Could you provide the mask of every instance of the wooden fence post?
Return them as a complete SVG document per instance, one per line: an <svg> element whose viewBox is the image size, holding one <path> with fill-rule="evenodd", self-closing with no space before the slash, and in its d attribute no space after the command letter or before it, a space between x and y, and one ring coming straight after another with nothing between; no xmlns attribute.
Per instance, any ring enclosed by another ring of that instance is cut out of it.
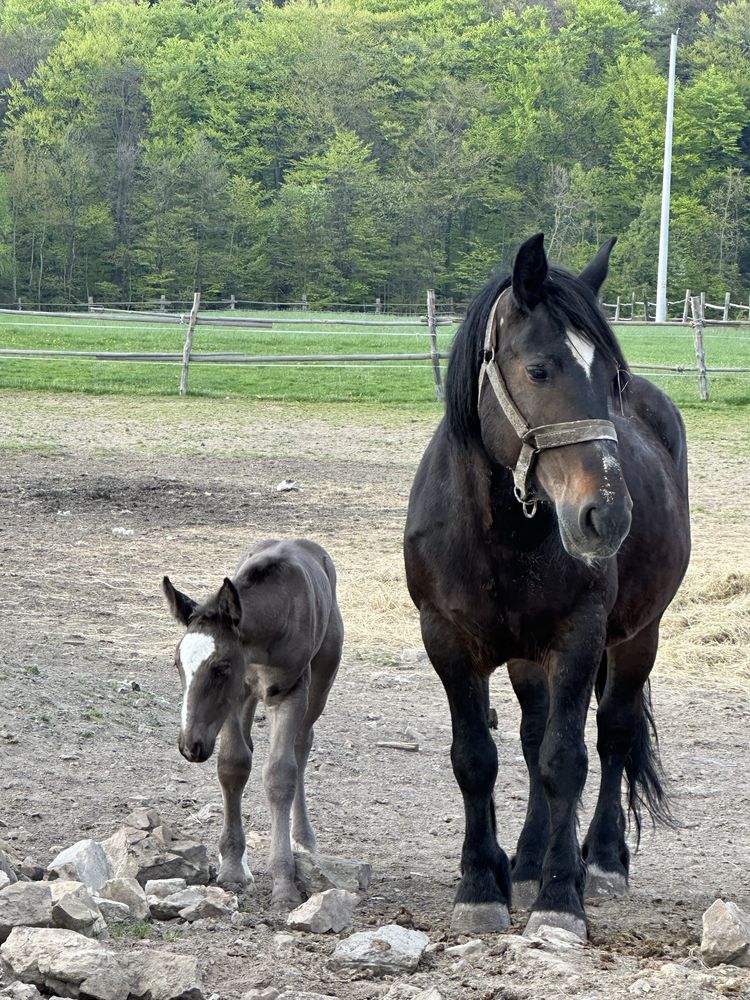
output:
<svg viewBox="0 0 750 1000"><path fill-rule="evenodd" d="M435 386L436 399L441 402L444 398L444 395L438 350L437 335L437 321L435 293L434 289L427 290L427 316L430 341L430 350Z"/></svg>
<svg viewBox="0 0 750 1000"><path fill-rule="evenodd" d="M380 297L376 297L375 302L375 314L382 314L382 302Z"/></svg>
<svg viewBox="0 0 750 1000"><path fill-rule="evenodd" d="M644 317L646 323L650 322L649 321L649 317L650 305L648 298L648 293L646 288L644 285L643 291L643 295Z"/></svg>
<svg viewBox="0 0 750 1000"><path fill-rule="evenodd" d="M631 320L635 320L636 300L636 294L634 290L631 294Z"/></svg>
<svg viewBox="0 0 750 1000"><path fill-rule="evenodd" d="M728 321L729 317L729 313L731 298L731 292L727 291L725 294L724 310L723 315L723 321Z"/></svg>
<svg viewBox="0 0 750 1000"><path fill-rule="evenodd" d="M682 322L686 324L688 317L688 313L690 306L690 302L691 294L690 289L686 289L685 299L684 304Z"/></svg>
<svg viewBox="0 0 750 1000"><path fill-rule="evenodd" d="M160 302L159 311L163 313L166 308L166 299L165 294L161 294L160 298Z"/></svg>
<svg viewBox="0 0 750 1000"><path fill-rule="evenodd" d="M703 333L704 329L704 319L701 309L701 299L694 295L691 300L693 336L698 369L699 392L701 400L709 401L709 388L706 368Z"/></svg>
<svg viewBox="0 0 750 1000"><path fill-rule="evenodd" d="M705 320L706 310L705 312L706 300L706 296L705 292L700 292L700 314L703 320Z"/></svg>
<svg viewBox="0 0 750 1000"><path fill-rule="evenodd" d="M183 351L182 366L179 391L180 395L185 396L188 391L189 364L194 330L196 324L200 302L200 292L196 291L194 295L193 305L190 313Z"/></svg>
<svg viewBox="0 0 750 1000"><path fill-rule="evenodd" d="M306 293L303 293L301 297L301 307L303 311L308 311L308 301Z"/></svg>
<svg viewBox="0 0 750 1000"><path fill-rule="evenodd" d="M616 299L614 321L617 322L620 320L621 302L621 298L619 294Z"/></svg>
<svg viewBox="0 0 750 1000"><path fill-rule="evenodd" d="M236 301L235 294L231 294L230 297L230 310L234 311L236 308Z"/></svg>
<svg viewBox="0 0 750 1000"><path fill-rule="evenodd" d="M88 308L89 312L93 311L93 304L94 306L93 296L89 295L88 295L87 299L88 303Z"/></svg>

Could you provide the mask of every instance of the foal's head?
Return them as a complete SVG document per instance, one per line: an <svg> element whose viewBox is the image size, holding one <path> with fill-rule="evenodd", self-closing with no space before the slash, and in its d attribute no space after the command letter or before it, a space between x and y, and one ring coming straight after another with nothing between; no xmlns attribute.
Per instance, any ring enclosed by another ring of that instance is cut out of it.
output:
<svg viewBox="0 0 750 1000"><path fill-rule="evenodd" d="M232 707L242 694L244 677L244 665L238 632L242 614L239 596L232 582L226 577L216 596L201 606L175 589L168 577L164 577L162 586L173 616L188 630L176 648L175 661L182 681L183 697L178 747L185 758L192 762L204 762L211 756L218 735Z"/></svg>
<svg viewBox="0 0 750 1000"><path fill-rule="evenodd" d="M596 296L605 278L614 240L607 242L578 277L548 265L541 233L524 243L518 252L511 279L496 290L485 328L483 383L478 408L479 431L485 448L496 461L514 470L517 496L526 499L525 512L533 512L533 499L549 499L555 506L562 543L570 555L585 560L613 556L630 530L632 502L620 469L616 433L607 408L614 381L626 366L618 344L597 304ZM530 445L522 452L523 423L532 430L525 436Z"/></svg>

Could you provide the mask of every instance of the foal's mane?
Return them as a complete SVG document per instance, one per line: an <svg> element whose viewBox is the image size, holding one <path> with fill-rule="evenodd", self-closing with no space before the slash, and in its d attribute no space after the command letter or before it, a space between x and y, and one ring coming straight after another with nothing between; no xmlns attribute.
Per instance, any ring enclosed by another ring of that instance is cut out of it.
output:
<svg viewBox="0 0 750 1000"><path fill-rule="evenodd" d="M497 298L511 283L511 276L493 277L468 306L466 317L456 335L451 352L446 379L446 421L448 429L458 440L466 441L479 436L479 424L477 407L478 385L486 327L491 308ZM600 310L593 294L586 285L569 272L551 265L548 276L544 283L544 301L550 312L592 344L611 363L613 380L619 371L627 371L628 367L617 339Z"/></svg>

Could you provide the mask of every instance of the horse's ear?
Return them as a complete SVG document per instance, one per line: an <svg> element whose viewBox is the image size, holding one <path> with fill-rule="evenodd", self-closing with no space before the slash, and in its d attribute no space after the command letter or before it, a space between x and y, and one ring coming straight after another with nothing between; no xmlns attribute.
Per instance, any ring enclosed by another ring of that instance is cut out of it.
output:
<svg viewBox="0 0 750 1000"><path fill-rule="evenodd" d="M218 594L218 608L220 615L234 627L238 627L242 616L242 609L239 595L235 586L229 578L225 578Z"/></svg>
<svg viewBox="0 0 750 1000"><path fill-rule="evenodd" d="M596 296L607 278L610 254L618 238L613 237L604 243L590 262L579 274L579 280L588 286Z"/></svg>
<svg viewBox="0 0 750 1000"><path fill-rule="evenodd" d="M512 291L517 304L526 311L531 311L542 299L542 286L548 274L548 263L544 248L544 233L539 233L522 244L518 251L514 264L512 278Z"/></svg>
<svg viewBox="0 0 750 1000"><path fill-rule="evenodd" d="M162 588L173 616L177 621L187 627L193 612L197 606L197 603L184 594L177 590L166 575L162 582Z"/></svg>

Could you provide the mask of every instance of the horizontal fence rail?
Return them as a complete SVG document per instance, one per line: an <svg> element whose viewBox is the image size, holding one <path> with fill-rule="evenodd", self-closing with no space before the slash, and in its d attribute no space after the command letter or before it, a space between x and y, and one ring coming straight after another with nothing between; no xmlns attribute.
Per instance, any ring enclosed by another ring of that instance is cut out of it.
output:
<svg viewBox="0 0 750 1000"><path fill-rule="evenodd" d="M57 310L0 308L0 328L3 320L19 319L17 328L32 327L115 330L130 324L147 334L171 328L184 340L182 350L117 350L8 347L0 349L0 358L51 361L62 359L181 365L180 393L187 393L191 364L266 367L298 366L310 363L327 368L347 367L419 367L431 365L436 398L443 399L442 363L449 357L445 340L453 335L457 321L451 314L439 312L433 291L429 291L422 314L399 319L376 316L369 318L344 318L335 313L317 319L314 315L290 316L280 309L278 316L220 315L210 309L226 302L211 302L206 310L198 292L181 312L118 308L116 303L79 305ZM708 375L749 375L750 367L732 364L712 364L706 358L706 346L725 332L738 343L750 341L750 308L732 303L729 294L721 307L705 302L705 296L690 296L686 309L682 299L670 304L683 306L683 317L660 323L648 320L648 330L632 336L650 337L652 328L668 341L684 343L696 360L671 364L636 362L629 366L634 371L665 378L684 377L696 379L702 399L709 399ZM424 350L381 350L341 353L324 352L283 354L225 350L208 352L193 350L193 337L197 328L265 333L291 338L305 336L407 338L412 344L424 338ZM610 320L613 326L629 327L646 324L645 317L624 317L620 297L616 303L602 303L604 308L614 309L620 314ZM634 294L626 304L633 309L649 305L647 293L639 303ZM748 311L748 320L728 318L731 308ZM723 310L721 318L706 319L706 309ZM251 301L236 299L231 307ZM723 360L732 361L725 350Z"/></svg>

